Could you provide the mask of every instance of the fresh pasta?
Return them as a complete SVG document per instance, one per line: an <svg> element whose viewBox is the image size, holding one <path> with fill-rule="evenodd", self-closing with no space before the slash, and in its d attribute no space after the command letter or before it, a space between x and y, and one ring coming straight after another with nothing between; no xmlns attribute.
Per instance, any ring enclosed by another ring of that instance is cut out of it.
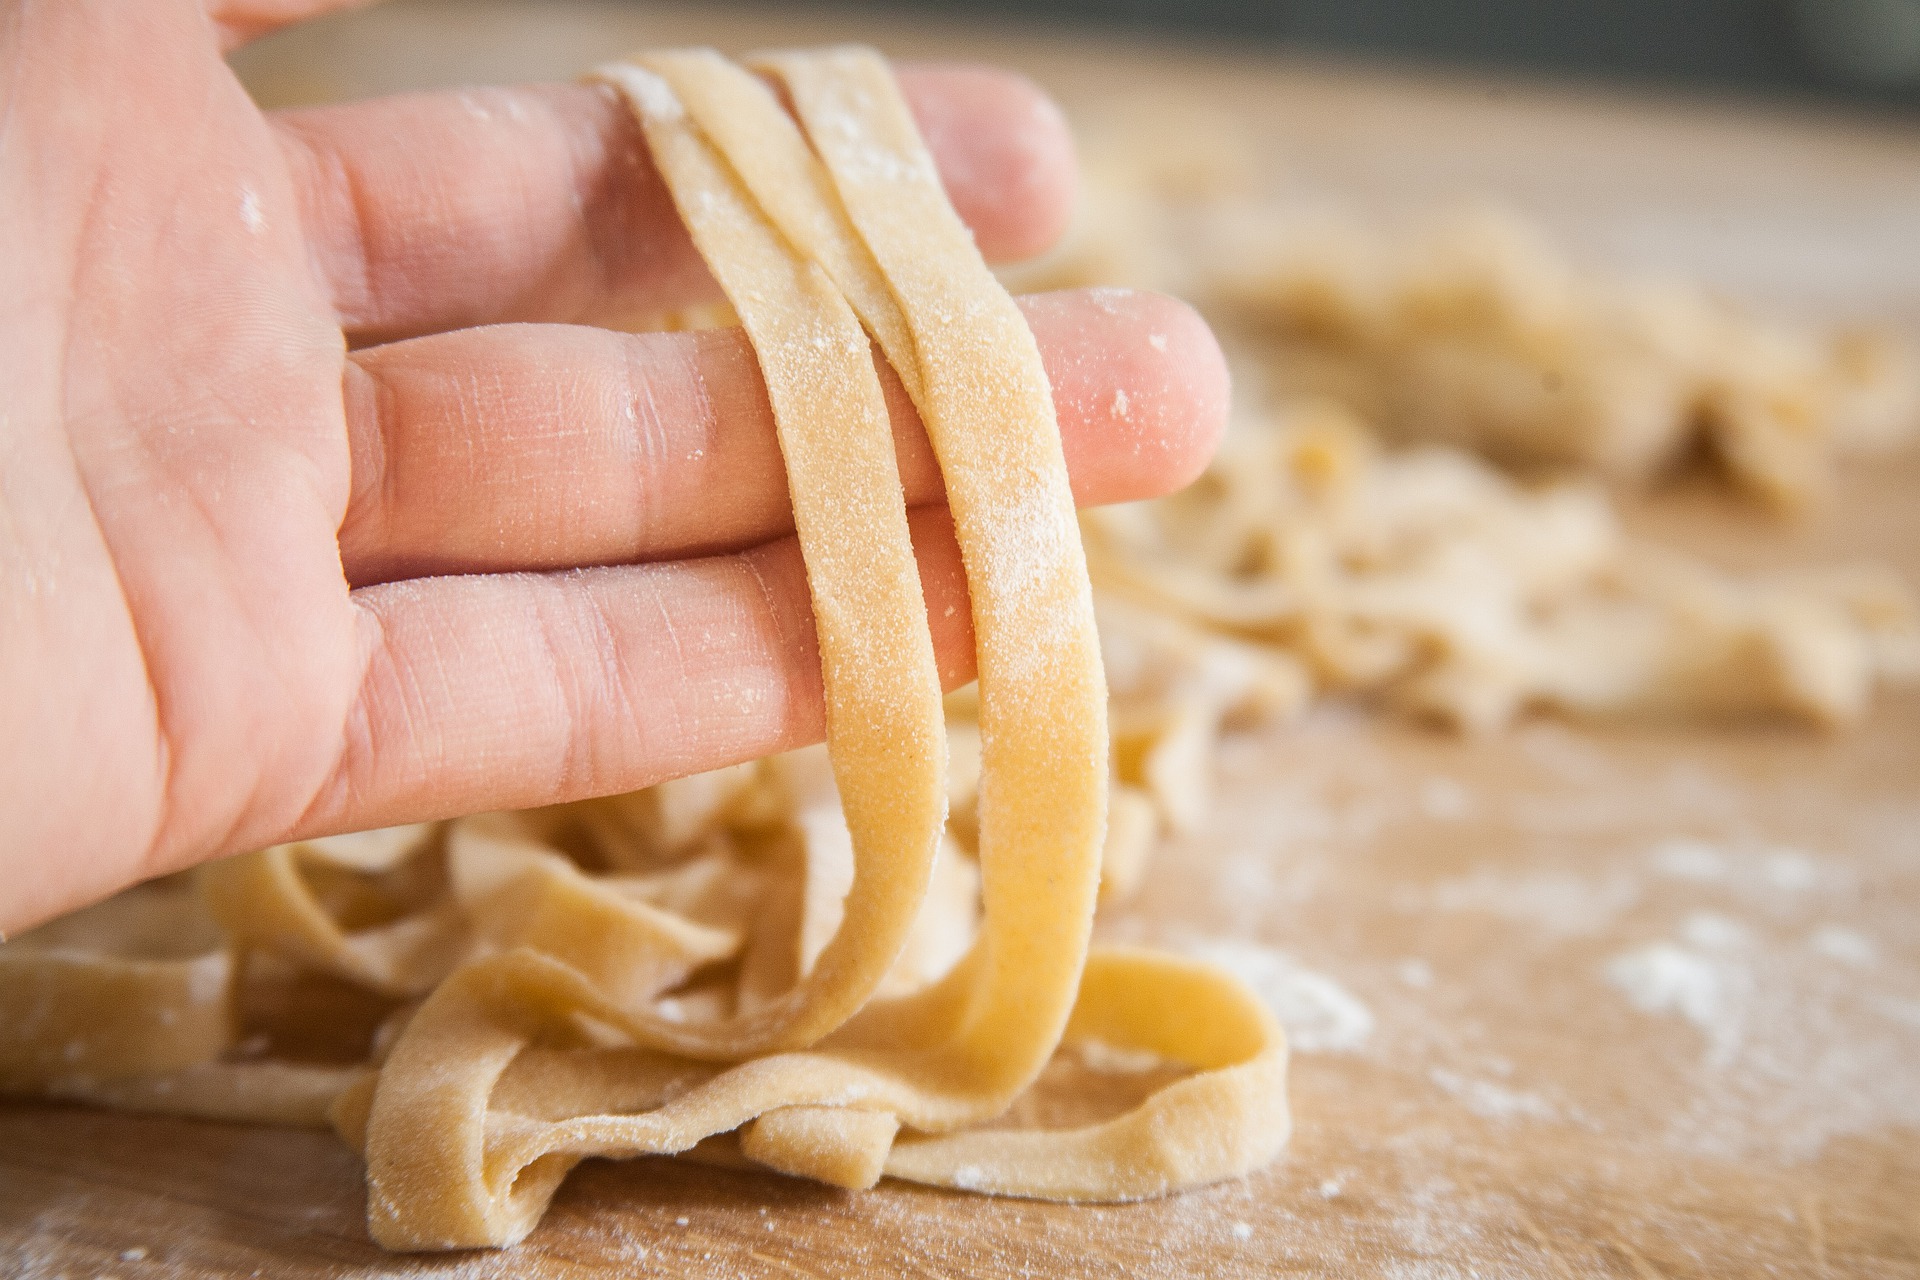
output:
<svg viewBox="0 0 1920 1280"><path fill-rule="evenodd" d="M1083 517L1090 567L1103 596L1107 643L1121 707L1146 694L1146 715L1172 701L1220 717L1290 710L1316 689L1372 699L1414 715L1465 729L1493 729L1534 708L1587 718L1647 717L1692 721L1769 715L1832 728L1863 716L1876 685L1920 675L1920 623L1912 598L1896 575L1869 567L1742 579L1621 532L1606 494L1589 484L1522 485L1469 454L1439 448L1384 454L1349 410L1329 402L1303 402L1232 432L1207 474L1186 492L1163 501L1087 512Z"/></svg>
<svg viewBox="0 0 1920 1280"><path fill-rule="evenodd" d="M1401 244L1340 224L1307 226L1213 278L1210 294L1223 310L1271 333L1276 372L1297 389L1337 393L1398 441L1452 444L1516 465L1577 467L1640 485L1672 469L1693 450L1703 453L1738 489L1778 511L1796 513L1830 499L1834 456L1898 445L1920 429L1920 372L1909 349L1887 334L1857 328L1825 333L1764 323L1693 285L1622 279L1574 271L1529 224L1498 208L1480 207L1454 214Z"/></svg>

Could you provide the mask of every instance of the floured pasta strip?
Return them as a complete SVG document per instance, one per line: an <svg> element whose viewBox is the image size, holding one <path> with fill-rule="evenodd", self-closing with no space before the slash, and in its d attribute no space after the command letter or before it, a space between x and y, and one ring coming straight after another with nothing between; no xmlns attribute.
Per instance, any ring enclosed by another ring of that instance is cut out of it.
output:
<svg viewBox="0 0 1920 1280"><path fill-rule="evenodd" d="M325 1115L367 1158L370 1232L389 1248L506 1245L530 1231L569 1168L586 1157L713 1152L721 1134L760 1165L857 1188L886 1175L985 1192L1085 1201L1149 1196L1248 1171L1286 1141L1285 1048L1272 1014L1236 979L1187 959L1087 947L1097 888L1136 878L1154 824L1152 786L1191 771L1195 732L1148 751L1108 830L1109 728L1093 603L1047 383L1033 339L951 208L886 65L871 51L847 49L764 59L792 101L797 125L758 79L708 52L650 54L600 72L640 118L659 169L754 347L769 389L812 593L827 693L829 747L600 801L271 849L130 893L0 951L0 1088L136 1108L303 1123ZM972 595L978 651L977 724L941 725L942 704L869 333L918 406L939 460ZM1191 1068L1123 1114L1065 1130L982 1129L1034 1083L1064 1039ZM1213 717L1238 696L1218 680L1191 684Z"/></svg>
<svg viewBox="0 0 1920 1280"><path fill-rule="evenodd" d="M1604 494L1584 486L1524 487L1468 455L1441 449L1381 455L1357 421L1337 405L1298 405L1277 423L1240 425L1199 482L1169 500L1088 512L1082 518L1094 581L1113 605L1105 629L1118 706L1139 686L1164 706L1168 690L1223 662L1222 645L1249 646L1300 665L1317 687L1371 696L1470 729L1496 727L1531 706L1586 716L1659 716L1684 719L1770 713L1830 726L1859 718L1876 682L1920 673L1920 627L1910 595L1894 575L1865 571L1741 580L1622 535Z"/></svg>

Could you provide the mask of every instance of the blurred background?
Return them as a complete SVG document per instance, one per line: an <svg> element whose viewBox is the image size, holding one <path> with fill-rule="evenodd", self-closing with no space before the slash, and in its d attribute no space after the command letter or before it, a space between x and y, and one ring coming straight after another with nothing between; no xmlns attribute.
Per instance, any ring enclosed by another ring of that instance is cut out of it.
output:
<svg viewBox="0 0 1920 1280"><path fill-rule="evenodd" d="M1762 92L1839 97L1909 106L1920 104L1920 0L1593 0L1578 4L1543 3L1539 0L1091 0L981 0L962 6L935 0L890 0L875 9L1038 16L1125 28L1254 40L1280 47L1461 66L1510 69L1679 86L1734 87Z"/></svg>
<svg viewBox="0 0 1920 1280"><path fill-rule="evenodd" d="M790 20L810 12L925 18L987 26L1014 21L1027 28L1177 37L1217 45L1344 57L1403 65L1508 72L1672 89L1736 90L1747 94L1856 103L1908 113L1920 106L1920 0L1592 0L1578 4L1509 0L977 0L849 0L838 5L760 5L764 17Z"/></svg>

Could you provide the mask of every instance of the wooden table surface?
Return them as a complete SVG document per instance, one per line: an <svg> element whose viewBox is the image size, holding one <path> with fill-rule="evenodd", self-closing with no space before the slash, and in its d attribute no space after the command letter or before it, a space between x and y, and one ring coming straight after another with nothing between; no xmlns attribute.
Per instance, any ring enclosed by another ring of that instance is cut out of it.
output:
<svg viewBox="0 0 1920 1280"><path fill-rule="evenodd" d="M1152 1204L1091 1208L999 1201L891 1185L854 1195L777 1177L650 1161L582 1166L531 1239L512 1252L392 1257L367 1241L359 1162L330 1135L0 1104L0 1275L37 1277L1183 1275L1920 1276L1920 694L1886 695L1865 727L1832 737L1775 726L1587 728L1542 719L1476 741L1449 737L1336 707L1228 745L1212 828L1162 850L1140 899L1105 923L1112 935L1211 948L1270 993L1293 1031L1296 1137L1274 1168L1242 1181ZM856 20L604 5L411 3L332 21L250 51L239 65L266 100L300 101L468 81L559 76L639 45L703 41L727 47L859 37L908 56L987 56L1034 73L1080 117L1146 107L1248 130L1299 181L1373 210L1406 211L1458 193L1495 192L1530 210L1585 259L1685 270L1743 296L1806 314L1884 316L1920 327L1920 129L1913 124L1325 67L1236 54ZM1705 487L1681 487L1633 510L1631 522L1735 567L1885 559L1920 585L1920 455L1848 467L1836 510L1798 528L1771 524Z"/></svg>

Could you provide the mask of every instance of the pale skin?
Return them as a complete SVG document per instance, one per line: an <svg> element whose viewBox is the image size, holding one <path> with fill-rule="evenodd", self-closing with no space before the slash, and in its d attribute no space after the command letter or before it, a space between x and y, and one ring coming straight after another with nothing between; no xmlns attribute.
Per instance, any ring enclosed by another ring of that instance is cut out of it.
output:
<svg viewBox="0 0 1920 1280"><path fill-rule="evenodd" d="M0 864L0 930L12 933L156 875L292 838L617 792L821 740L825 717L809 604L764 386L739 332L631 335L600 326L715 296L625 109L604 90L560 83L419 95L283 113L259 111L221 59L223 51L340 0L0 0ZM1225 423L1226 368L1203 322L1170 298L1065 293L1022 300L1048 367L1076 497L1083 505L1148 497L1180 487L1202 468ZM1058 113L1026 81L982 67L905 65L900 76L956 206L990 259L1030 257L1063 233L1075 195L1071 143ZM939 664L950 686L973 674L965 583L926 435L897 384L884 374Z"/></svg>

